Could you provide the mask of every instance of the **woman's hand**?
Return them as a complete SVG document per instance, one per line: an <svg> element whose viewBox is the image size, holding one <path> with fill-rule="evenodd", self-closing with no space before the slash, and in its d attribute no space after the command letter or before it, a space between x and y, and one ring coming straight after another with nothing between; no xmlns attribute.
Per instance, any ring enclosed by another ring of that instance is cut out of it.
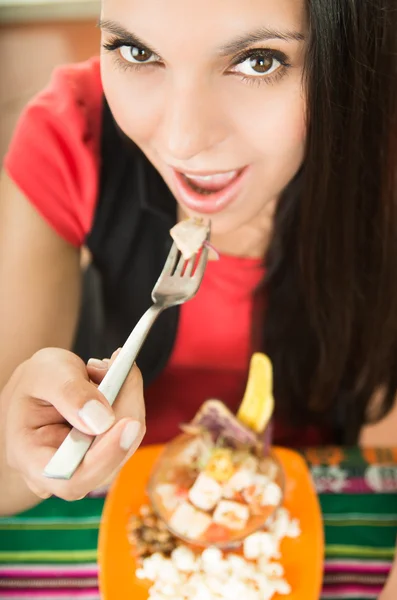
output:
<svg viewBox="0 0 397 600"><path fill-rule="evenodd" d="M5 415L5 439L7 460L11 468L18 472L32 491L42 499L54 495L67 500L76 500L110 480L124 462L138 447L145 433L145 415L142 380L139 370L134 365L112 409L97 387L107 372L109 361L89 361L88 367L75 355L65 350L52 348L39 351L31 358L18 367L2 392L1 400ZM65 481L49 479L43 476L44 467L70 431L72 425L84 433L99 435L71 480Z"/></svg>

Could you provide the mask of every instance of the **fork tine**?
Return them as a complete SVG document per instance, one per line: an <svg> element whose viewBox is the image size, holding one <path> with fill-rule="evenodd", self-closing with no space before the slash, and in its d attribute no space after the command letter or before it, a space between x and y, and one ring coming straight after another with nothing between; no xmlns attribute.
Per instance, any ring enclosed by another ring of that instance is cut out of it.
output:
<svg viewBox="0 0 397 600"><path fill-rule="evenodd" d="M185 260L183 256L184 255L181 255L176 267L174 274L174 275L179 276L181 275L186 261Z"/></svg>
<svg viewBox="0 0 397 600"><path fill-rule="evenodd" d="M186 268L184 273L184 277L191 277L194 269L194 267L197 261L197 254L195 254L187 263Z"/></svg>
<svg viewBox="0 0 397 600"><path fill-rule="evenodd" d="M200 283L203 277L205 270L207 264L209 251L208 247L204 246L202 249L193 277L193 279L198 281L198 283Z"/></svg>
<svg viewBox="0 0 397 600"><path fill-rule="evenodd" d="M179 252L178 248L174 242L169 253L164 266L163 268L163 272L172 273L175 267L176 262Z"/></svg>
<svg viewBox="0 0 397 600"><path fill-rule="evenodd" d="M208 259L209 249L207 245L203 245L201 251L199 258L193 277L194 280L200 285L202 279L204 274ZM209 242L211 234L211 223L209 221L207 234L206 238L206 242ZM197 256L197 254L193 260L195 264Z"/></svg>

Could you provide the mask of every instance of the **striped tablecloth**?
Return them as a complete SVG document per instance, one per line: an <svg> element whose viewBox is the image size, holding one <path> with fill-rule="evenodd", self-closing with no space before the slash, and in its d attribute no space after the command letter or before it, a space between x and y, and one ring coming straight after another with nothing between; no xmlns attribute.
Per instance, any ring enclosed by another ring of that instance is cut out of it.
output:
<svg viewBox="0 0 397 600"><path fill-rule="evenodd" d="M358 449L305 450L305 452L319 495L324 518L326 545L326 565L322 598L329 600L351 599L360 600L376 599L385 582L393 559L397 530L397 450L367 452L364 456ZM104 499L100 497L89 497L76 503L69 503L52 498L30 511L13 518L0 519L0 597L16 600L38 599L49 600L68 599L99 600L97 584L97 537Z"/></svg>

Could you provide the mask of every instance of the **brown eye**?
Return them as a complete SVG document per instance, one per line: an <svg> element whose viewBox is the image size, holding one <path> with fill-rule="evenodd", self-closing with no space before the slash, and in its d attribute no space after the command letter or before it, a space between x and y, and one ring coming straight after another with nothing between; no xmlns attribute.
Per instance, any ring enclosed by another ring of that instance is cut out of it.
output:
<svg viewBox="0 0 397 600"><path fill-rule="evenodd" d="M120 54L124 60L130 63L134 64L144 64L156 62L160 59L158 56L152 52L142 47L134 46L129 46L125 45L120 47Z"/></svg>
<svg viewBox="0 0 397 600"><path fill-rule="evenodd" d="M282 62L267 52L259 53L257 52L249 56L233 67L233 71L245 75L243 76L260 77L265 77L275 72L282 66Z"/></svg>
<svg viewBox="0 0 397 600"><path fill-rule="evenodd" d="M274 61L273 57L264 56L262 57L254 57L249 60L250 66L255 72L259 74L263 74L267 73L272 69Z"/></svg>

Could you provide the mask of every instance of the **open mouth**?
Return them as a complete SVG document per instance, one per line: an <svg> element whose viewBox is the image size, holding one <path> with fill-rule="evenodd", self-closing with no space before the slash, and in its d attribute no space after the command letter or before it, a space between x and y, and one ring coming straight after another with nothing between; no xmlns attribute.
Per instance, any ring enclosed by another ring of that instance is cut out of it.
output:
<svg viewBox="0 0 397 600"><path fill-rule="evenodd" d="M193 191L202 195L209 195L223 190L233 182L240 174L241 170L235 170L227 173L223 173L211 175L199 176L188 175L183 173L180 174L184 179L187 185L190 186Z"/></svg>
<svg viewBox="0 0 397 600"><path fill-rule="evenodd" d="M200 213L213 213L219 211L234 200L239 192L248 167L244 167L224 172L200 174L181 172L173 169L176 190L178 198L189 208Z"/></svg>

